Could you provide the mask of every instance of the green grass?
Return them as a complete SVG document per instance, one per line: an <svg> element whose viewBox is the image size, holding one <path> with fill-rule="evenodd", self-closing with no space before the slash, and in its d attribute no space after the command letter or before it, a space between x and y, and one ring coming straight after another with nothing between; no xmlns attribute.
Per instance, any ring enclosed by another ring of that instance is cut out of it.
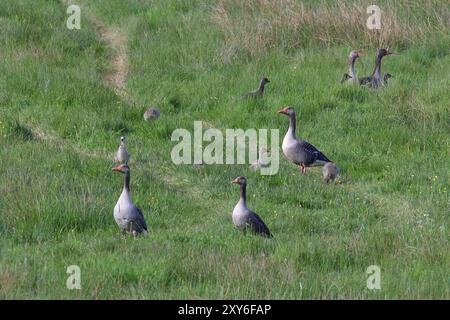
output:
<svg viewBox="0 0 450 320"><path fill-rule="evenodd" d="M65 28L67 6L58 1L4 0L0 2L0 140L0 297L8 299L135 298L167 299L174 298L270 298L277 299L352 298L362 299L450 298L449 177L450 34L437 28L416 39L402 38L388 45L399 53L383 60L383 71L395 75L387 88L377 91L338 85L351 48L365 49L366 56L356 63L360 77L370 73L376 47L366 45L364 36L350 44L340 40L334 43L311 41L295 45L297 39L284 29L281 38L256 53L238 47L231 55L227 50L230 36L213 20L213 1L125 1L119 0L79 1L82 5L82 29L74 32ZM247 165L212 165L200 169L172 164L170 134L177 128L192 129L194 120L201 120L216 128L262 128L286 130L288 120L275 112L284 105L293 105L298 113L298 134L324 151L342 170L342 184L323 186L320 169L311 169L305 177L281 155L280 173L266 177L250 171ZM131 160L133 201L142 209L151 231L149 238L121 240L112 213L122 186L122 177L110 171L120 135L127 134ZM126 35L130 69L124 90L136 102L130 103L103 82L115 53L87 17L86 12ZM229 182L238 175L248 176L249 206L261 215L276 237L272 240L237 232L231 221L231 212L238 199L238 189ZM239 96L255 87L263 75L271 80L264 100L255 103L238 100ZM382 290L367 290L365 270L372 264L381 266ZM80 265L83 290L66 289L67 266ZM393 8L426 24L426 13L401 1ZM150 105L156 105L164 115L150 124L143 121L143 111Z"/></svg>

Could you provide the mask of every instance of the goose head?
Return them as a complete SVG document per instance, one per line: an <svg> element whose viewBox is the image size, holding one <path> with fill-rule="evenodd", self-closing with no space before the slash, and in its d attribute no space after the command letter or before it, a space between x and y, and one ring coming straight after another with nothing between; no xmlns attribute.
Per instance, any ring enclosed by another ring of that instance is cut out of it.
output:
<svg viewBox="0 0 450 320"><path fill-rule="evenodd" d="M354 60L362 56L363 54L361 50L354 50L352 51L351 51L349 55L349 59L353 61Z"/></svg>
<svg viewBox="0 0 450 320"><path fill-rule="evenodd" d="M264 85L271 82L270 81L268 78L264 77L261 81L261 84Z"/></svg>
<svg viewBox="0 0 450 320"><path fill-rule="evenodd" d="M278 109L278 113L283 114L290 116L295 114L295 111L293 107L289 106L283 108L279 110Z"/></svg>
<svg viewBox="0 0 450 320"><path fill-rule="evenodd" d="M348 80L352 78L352 76L351 76L347 73L346 72L343 76L343 79L342 77L341 83L343 83Z"/></svg>
<svg viewBox="0 0 450 320"><path fill-rule="evenodd" d="M242 185L246 185L247 181L245 177L241 176L238 177L231 181L231 183L238 184L242 186Z"/></svg>
<svg viewBox="0 0 450 320"><path fill-rule="evenodd" d="M377 55L377 56L381 58L388 55L392 55L394 53L388 49L382 48L378 50Z"/></svg>
<svg viewBox="0 0 450 320"><path fill-rule="evenodd" d="M121 136L120 138L120 142L123 143L125 143L125 139L126 140L125 136Z"/></svg>
<svg viewBox="0 0 450 320"><path fill-rule="evenodd" d="M125 174L130 172L130 170L129 166L125 164L122 164L120 165L113 168L112 167L112 171L124 173Z"/></svg>

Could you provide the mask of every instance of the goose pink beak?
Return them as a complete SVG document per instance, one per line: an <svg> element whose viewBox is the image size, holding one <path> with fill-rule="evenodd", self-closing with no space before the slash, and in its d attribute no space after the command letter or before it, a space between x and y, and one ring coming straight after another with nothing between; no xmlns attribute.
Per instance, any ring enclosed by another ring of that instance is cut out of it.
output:
<svg viewBox="0 0 450 320"><path fill-rule="evenodd" d="M121 172L122 170L122 166L120 165L115 167L114 168L113 166L112 171Z"/></svg>
<svg viewBox="0 0 450 320"><path fill-rule="evenodd" d="M278 113L287 114L287 109L289 108L286 107L277 111Z"/></svg>

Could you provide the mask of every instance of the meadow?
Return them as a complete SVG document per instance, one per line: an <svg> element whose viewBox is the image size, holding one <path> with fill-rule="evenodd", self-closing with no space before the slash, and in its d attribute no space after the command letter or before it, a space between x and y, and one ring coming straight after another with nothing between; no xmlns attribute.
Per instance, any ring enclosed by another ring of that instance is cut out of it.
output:
<svg viewBox="0 0 450 320"><path fill-rule="evenodd" d="M450 4L446 1L377 1L382 11L382 30L367 30L366 25L368 1L194 0L94 0L1 0L0 11L0 299L450 299L449 191L450 121ZM282 140L289 121L275 112L288 104L295 107L297 114L297 136L308 140L331 158L342 169L338 184L324 185L320 169L312 168L305 176L280 153L279 173L268 177L249 170L248 165L173 165L171 133L178 128L193 129L194 121L203 121L204 128L279 129ZM142 209L151 233L148 238L121 238L112 213L122 188L122 176L111 171L121 135L127 136L131 160L131 188L134 202ZM359 77L371 73L377 48L388 47L397 53L383 59L383 71L394 75L387 87L377 90L340 84L350 50L362 49L366 55L355 63ZM238 232L231 221L231 213L239 197L238 187L229 182L241 174L248 178L248 205L265 220L274 236L273 240ZM81 7L81 30L69 30L66 26L68 4L74 3ZM239 100L240 95L256 88L262 76L271 80L262 100ZM373 264L381 268L381 290L368 290L366 269ZM66 268L77 264L81 270L81 290L68 290ZM156 106L163 115L154 121L145 122L142 115L149 106Z"/></svg>

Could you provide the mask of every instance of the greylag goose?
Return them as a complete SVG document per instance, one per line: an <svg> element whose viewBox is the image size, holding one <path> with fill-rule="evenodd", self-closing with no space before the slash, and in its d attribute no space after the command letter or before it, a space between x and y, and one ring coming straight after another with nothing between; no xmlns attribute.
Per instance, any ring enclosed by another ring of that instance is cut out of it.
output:
<svg viewBox="0 0 450 320"><path fill-rule="evenodd" d="M128 164L128 163L130 156L127 149L125 145L125 138L123 135L120 139L120 144L117 152L115 156L115 162L117 163L124 164Z"/></svg>
<svg viewBox="0 0 450 320"><path fill-rule="evenodd" d="M144 114L144 120L146 121L150 121L150 120L158 118L160 115L160 111L158 109L154 108L151 107L146 110Z"/></svg>
<svg viewBox="0 0 450 320"><path fill-rule="evenodd" d="M334 181L339 173L339 170L335 163L329 162L323 166L322 170L324 182L328 184L330 181Z"/></svg>
<svg viewBox="0 0 450 320"><path fill-rule="evenodd" d="M247 208L246 199L246 191L247 181L245 177L241 176L233 180L232 183L239 184L240 186L240 199L236 205L233 211L232 215L232 219L235 226L239 229L245 232L248 228L254 233L267 237L271 238L273 236L266 225L263 221L258 215Z"/></svg>
<svg viewBox="0 0 450 320"><path fill-rule="evenodd" d="M258 159L253 162L250 166L250 169L254 171L257 171L258 169L268 167L270 164L268 159L267 159L269 154L267 150L268 149L262 148L259 149L259 154Z"/></svg>
<svg viewBox="0 0 450 320"><path fill-rule="evenodd" d="M254 91L248 93L243 96L242 98L258 98L263 96L265 88L265 85L270 82L268 78L263 78L260 82L259 88Z"/></svg>
<svg viewBox="0 0 450 320"><path fill-rule="evenodd" d="M341 80L341 84L345 82L352 83L358 83L358 80L356 75L354 66L355 64L356 59L362 56L362 52L359 50L355 50L350 52L348 59L348 73L344 74Z"/></svg>
<svg viewBox="0 0 450 320"><path fill-rule="evenodd" d="M123 233L131 233L135 237L140 234L148 235L148 229L143 215L141 211L137 206L133 204L130 192L130 169L127 164L122 164L111 169L116 172L120 172L124 174L124 184L122 192L114 208L114 218L120 229Z"/></svg>
<svg viewBox="0 0 450 320"><path fill-rule="evenodd" d="M289 106L278 111L278 113L288 115L290 120L287 132L283 140L282 147L283 152L287 159L297 165L301 166L301 172L306 175L306 168L313 166L323 165L328 162L331 162L324 154L311 144L304 140L298 140L295 135L296 125L296 119L295 110Z"/></svg>
<svg viewBox="0 0 450 320"><path fill-rule="evenodd" d="M388 79L392 78L393 76L393 75L389 73L385 73L383 79L384 85L387 85L388 83Z"/></svg>
<svg viewBox="0 0 450 320"><path fill-rule="evenodd" d="M370 76L360 79L360 84L363 85L373 88L377 88L383 85L381 77L381 61L383 57L389 55L393 54L394 53L390 51L383 48L382 48L378 50L375 61L375 65L373 73Z"/></svg>

